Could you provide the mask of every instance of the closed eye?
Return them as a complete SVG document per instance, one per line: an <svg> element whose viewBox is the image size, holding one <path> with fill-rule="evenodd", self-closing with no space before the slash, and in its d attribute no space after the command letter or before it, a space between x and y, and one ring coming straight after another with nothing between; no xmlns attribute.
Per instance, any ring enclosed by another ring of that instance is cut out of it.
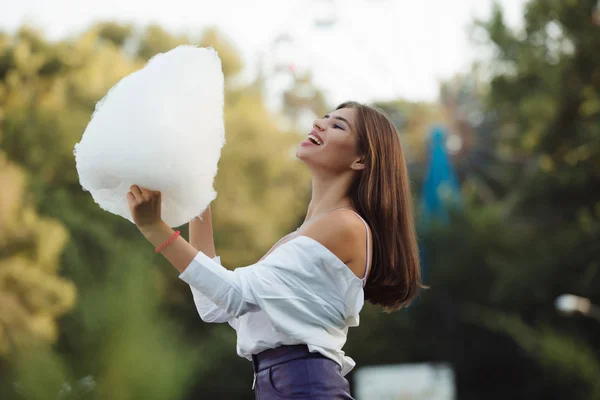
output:
<svg viewBox="0 0 600 400"><path fill-rule="evenodd" d="M335 116L334 119L343 121L349 125L350 125L348 121L345 119L341 117ZM333 127L334 129L338 129L345 130L344 127L338 124L334 124ZM322 118L327 119L331 118L330 117L330 115L326 115Z"/></svg>

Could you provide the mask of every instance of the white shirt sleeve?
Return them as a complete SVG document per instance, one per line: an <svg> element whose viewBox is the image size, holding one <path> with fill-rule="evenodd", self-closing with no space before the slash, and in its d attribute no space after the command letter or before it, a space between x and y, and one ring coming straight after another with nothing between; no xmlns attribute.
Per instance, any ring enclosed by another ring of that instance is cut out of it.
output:
<svg viewBox="0 0 600 400"><path fill-rule="evenodd" d="M230 315L214 303L197 289L190 285L191 290L196 308L200 317L204 322L211 323L222 323L229 322L231 318ZM216 256L212 260L220 265L220 257Z"/></svg>
<svg viewBox="0 0 600 400"><path fill-rule="evenodd" d="M229 317L239 317L250 311L256 311L259 309L256 301L253 297L252 291L244 288L245 284L241 278L241 270L248 267L239 268L233 271L228 270L200 251L187 268L180 274L179 278L189 284L192 289L202 297L202 303L206 305L206 300L210 302L225 313ZM220 315L222 320L224 316Z"/></svg>
<svg viewBox="0 0 600 400"><path fill-rule="evenodd" d="M250 266L230 270L226 269L200 251L183 273L179 277L234 319L247 313L262 310L267 314L275 329L288 335L307 334L314 338L330 327L343 328L346 324L348 309L345 300L349 289L348 282L352 280L361 291L361 283L346 266L322 246L311 240L296 238L280 246L263 260Z"/></svg>

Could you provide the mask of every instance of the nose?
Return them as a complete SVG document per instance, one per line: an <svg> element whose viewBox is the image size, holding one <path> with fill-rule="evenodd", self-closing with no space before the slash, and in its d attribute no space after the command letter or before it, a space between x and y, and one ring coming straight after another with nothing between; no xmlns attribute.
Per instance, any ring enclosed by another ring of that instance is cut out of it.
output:
<svg viewBox="0 0 600 400"><path fill-rule="evenodd" d="M322 131L323 129L324 131L324 125L322 121L323 120L318 119L314 121L313 126L314 129Z"/></svg>

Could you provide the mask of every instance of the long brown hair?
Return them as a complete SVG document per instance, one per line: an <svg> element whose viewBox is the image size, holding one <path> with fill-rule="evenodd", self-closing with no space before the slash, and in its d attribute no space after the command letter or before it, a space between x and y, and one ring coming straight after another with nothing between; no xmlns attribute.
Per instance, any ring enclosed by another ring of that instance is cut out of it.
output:
<svg viewBox="0 0 600 400"><path fill-rule="evenodd" d="M388 312L394 311L408 305L418 294L422 286L421 282L420 263L409 178L404 155L396 128L388 117L377 108L354 102L344 102L336 109L351 108L356 111L355 126L359 151L364 157L365 168L361 171L350 187L349 195L358 212L369 224L373 237L373 246L371 270L365 288L365 298L372 303L381 306Z"/></svg>

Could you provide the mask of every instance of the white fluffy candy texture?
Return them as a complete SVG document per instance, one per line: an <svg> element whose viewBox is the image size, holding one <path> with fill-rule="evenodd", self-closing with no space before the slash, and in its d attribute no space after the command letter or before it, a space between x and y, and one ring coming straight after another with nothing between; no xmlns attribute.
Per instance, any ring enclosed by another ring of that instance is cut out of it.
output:
<svg viewBox="0 0 600 400"><path fill-rule="evenodd" d="M133 184L162 192L162 218L169 226L176 227L188 222L202 213L216 196L213 186L222 147L225 143L223 116L224 96L224 80L220 59L213 49L184 45L153 57L144 68L129 75L116 84L98 104L81 140L75 147L74 153L81 186L90 193L97 204L103 209L133 221L125 196Z"/></svg>

